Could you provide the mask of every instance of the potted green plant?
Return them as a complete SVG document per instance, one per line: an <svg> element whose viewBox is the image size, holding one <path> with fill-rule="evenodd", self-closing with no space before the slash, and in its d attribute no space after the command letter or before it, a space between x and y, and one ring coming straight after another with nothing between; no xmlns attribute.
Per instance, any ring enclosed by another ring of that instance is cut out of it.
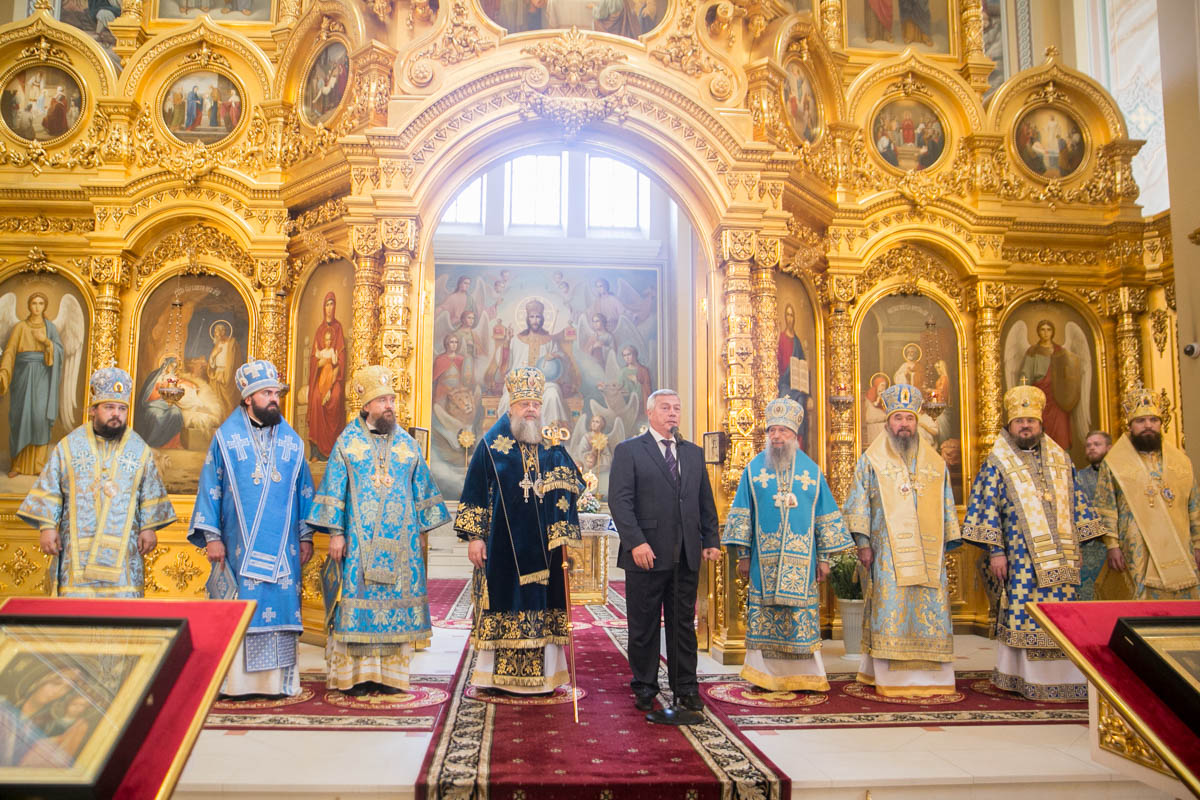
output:
<svg viewBox="0 0 1200 800"><path fill-rule="evenodd" d="M837 602L842 624L842 637L847 655L861 655L862 629L865 602L863 598L863 589L859 579L859 563L855 550L846 550L833 556L831 560L830 580Z"/></svg>

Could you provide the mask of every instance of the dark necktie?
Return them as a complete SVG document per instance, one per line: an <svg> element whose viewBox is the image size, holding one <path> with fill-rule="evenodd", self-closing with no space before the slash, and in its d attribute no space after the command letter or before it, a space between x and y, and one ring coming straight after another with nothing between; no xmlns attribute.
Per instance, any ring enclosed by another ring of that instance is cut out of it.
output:
<svg viewBox="0 0 1200 800"><path fill-rule="evenodd" d="M668 469L676 484L678 484L680 479L678 463L672 448L673 441L669 439L662 439L661 442L665 448L665 459Z"/></svg>

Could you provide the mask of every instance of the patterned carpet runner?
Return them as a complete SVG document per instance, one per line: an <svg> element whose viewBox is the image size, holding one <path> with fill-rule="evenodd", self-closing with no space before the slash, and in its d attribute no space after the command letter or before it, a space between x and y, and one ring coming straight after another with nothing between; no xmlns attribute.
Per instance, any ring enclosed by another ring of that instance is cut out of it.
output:
<svg viewBox="0 0 1200 800"><path fill-rule="evenodd" d="M298 696L277 699L257 697L233 700L217 700L206 720L205 727L211 729L350 730L431 731L442 714L448 699L452 676L412 674L410 691L400 695L372 694L354 696L325 688L325 675L319 671L301 675L301 692ZM470 627L470 596L467 579L431 579L429 583L430 612L434 627L453 628Z"/></svg>
<svg viewBox="0 0 1200 800"><path fill-rule="evenodd" d="M714 712L730 726L740 729L803 729L807 728L1011 724L1086 723L1088 718L1087 703L1034 702L995 688L989 680L990 672L958 672L955 694L929 698L883 698L871 688L855 682L850 674L829 674L831 689L829 693L771 692L760 690L745 681L730 680L729 676L702 676L701 692Z"/></svg>
<svg viewBox="0 0 1200 800"><path fill-rule="evenodd" d="M574 724L570 696L564 691L548 698L531 698L529 703L496 702L480 693L465 690L475 652L468 650L456 677L447 714L436 730L417 785L417 798L486 797L508 800L575 800L580 797L598 797L607 800L677 797L683 800L720 800L737 797L779 800L790 796L790 782L762 755L716 715L707 711L705 724L682 728L652 725L632 706L627 658L627 633L622 596L610 591L610 604L575 609L576 667L583 693L579 702L580 724ZM661 686L667 685L664 663L660 675Z"/></svg>

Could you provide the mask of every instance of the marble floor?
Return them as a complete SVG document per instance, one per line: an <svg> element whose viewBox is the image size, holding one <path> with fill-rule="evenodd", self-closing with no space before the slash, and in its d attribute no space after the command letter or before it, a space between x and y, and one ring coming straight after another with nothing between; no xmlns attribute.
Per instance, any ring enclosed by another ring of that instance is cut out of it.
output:
<svg viewBox="0 0 1200 800"><path fill-rule="evenodd" d="M980 726L764 731L749 732L749 738L793 780L792 798L863 799L869 790L871 800L1010 799L1020 791L1037 800L1054 800L1086 796L1089 800L1165 799L1169 796L1132 781L1090 760L1086 724ZM207 731L202 731L173 796L179 800L243 797L270 798L405 798L413 796L413 786L432 734L379 731ZM431 649L418 653L411 668L414 673L452 675L467 638L467 631L438 628ZM957 670L991 669L994 644L978 636L956 636ZM436 542L430 560L433 577L465 576L465 548ZM841 642L826 642L823 653L828 672L856 671L857 660L845 658ZM301 665L304 670L323 670L323 652L317 647L302 644ZM700 673L717 674L736 672L739 667L722 665L701 654Z"/></svg>

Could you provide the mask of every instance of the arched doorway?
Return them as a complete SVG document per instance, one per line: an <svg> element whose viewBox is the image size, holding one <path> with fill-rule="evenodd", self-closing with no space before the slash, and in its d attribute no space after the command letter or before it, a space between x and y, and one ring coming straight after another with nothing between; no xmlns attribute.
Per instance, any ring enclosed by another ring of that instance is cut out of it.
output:
<svg viewBox="0 0 1200 800"><path fill-rule="evenodd" d="M567 447L583 470L597 474L599 499L606 498L612 450L617 443L644 430L646 395L662 386L678 389L685 404L684 432L694 432L705 401L695 396L697 340L704 336L704 321L696 315L710 269L693 225L662 182L630 161L590 148L538 147L497 160L464 181L440 217L433 238L432 290L423 324L427 351L423 402L429 410L431 468L447 500L456 501L473 446L505 410L503 377L512 366L531 363L543 369L548 379L544 418L571 431Z"/></svg>

